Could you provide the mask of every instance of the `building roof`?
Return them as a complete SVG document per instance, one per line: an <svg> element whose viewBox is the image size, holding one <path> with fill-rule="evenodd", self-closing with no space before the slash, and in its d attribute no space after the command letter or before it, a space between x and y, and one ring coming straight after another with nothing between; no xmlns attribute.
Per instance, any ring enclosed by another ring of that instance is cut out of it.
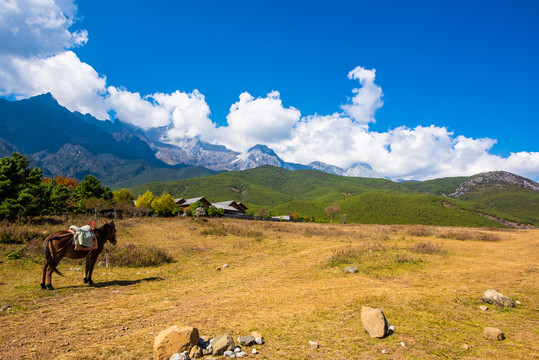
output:
<svg viewBox="0 0 539 360"><path fill-rule="evenodd" d="M228 211L238 212L240 211L236 208L232 206L226 204L222 202L220 203L212 203L212 205L219 209L227 210Z"/></svg>
<svg viewBox="0 0 539 360"><path fill-rule="evenodd" d="M182 206L186 206L197 202L200 201L201 201L206 198L202 197L196 197L198 198L185 199L185 201L181 203Z"/></svg>

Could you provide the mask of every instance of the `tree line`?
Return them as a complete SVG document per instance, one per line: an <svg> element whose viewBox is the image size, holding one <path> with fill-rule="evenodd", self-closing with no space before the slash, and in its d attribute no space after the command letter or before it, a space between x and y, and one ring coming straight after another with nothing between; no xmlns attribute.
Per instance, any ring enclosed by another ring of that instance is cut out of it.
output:
<svg viewBox="0 0 539 360"><path fill-rule="evenodd" d="M114 192L107 186L103 186L98 178L90 174L84 177L83 181L63 176L57 176L53 178L43 177L42 170L37 167L29 168L30 162L25 156L17 152L8 157L0 158L0 220L17 221L24 221L31 217L48 215L65 216L72 214L83 214L89 216L97 217L107 213L117 216L140 216L147 215L166 216L179 215L182 211L181 207L177 205L171 195L165 192L160 196L155 196L149 191L135 199L129 190L124 188ZM216 216L223 214L221 209L208 209L208 215ZM195 215L195 211L200 205L194 204L187 210L187 215Z"/></svg>

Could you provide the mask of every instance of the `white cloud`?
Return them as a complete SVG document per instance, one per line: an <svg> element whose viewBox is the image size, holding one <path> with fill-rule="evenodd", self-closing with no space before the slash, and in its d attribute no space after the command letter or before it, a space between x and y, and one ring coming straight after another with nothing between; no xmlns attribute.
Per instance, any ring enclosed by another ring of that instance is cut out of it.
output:
<svg viewBox="0 0 539 360"><path fill-rule="evenodd" d="M242 93L239 97L239 101L233 104L227 117L228 125L223 128L219 128L221 143L241 150L245 150L250 147L259 143L264 144L282 141L288 138L291 134L293 127L297 124L301 117L300 111L292 107L284 108L278 91L272 91L263 98L255 98L247 92Z"/></svg>
<svg viewBox="0 0 539 360"><path fill-rule="evenodd" d="M118 119L123 122L135 125L147 130L154 127L167 126L169 123L169 113L165 108L154 102L148 97L143 97L138 93L133 93L123 89L119 89L113 86L108 86L108 95L106 101L109 107L115 111Z"/></svg>
<svg viewBox="0 0 539 360"><path fill-rule="evenodd" d="M54 0L0 0L0 53L26 57L33 56L50 56L77 45L84 45L89 38L86 30L72 32L68 29L73 24L76 13L76 7L72 1L55 2Z"/></svg>
<svg viewBox="0 0 539 360"><path fill-rule="evenodd" d="M215 125L210 118L210 109L205 100L204 95L195 89L192 93L188 93L177 91L171 94L157 93L151 96L162 106L167 110L171 117L170 127L166 134L166 140L172 143L179 143L186 138L201 137L209 141L213 140L216 135L216 129Z"/></svg>
<svg viewBox="0 0 539 360"><path fill-rule="evenodd" d="M368 70L358 65L354 70L350 71L348 75L349 78L359 80L362 87L360 88L353 89L353 92L357 94L352 99L352 104L346 104L342 106L343 110L353 118L356 122L365 124L376 121L374 115L377 109L383 106L383 102L381 99L383 95L381 87L380 87L374 83L376 69Z"/></svg>
<svg viewBox="0 0 539 360"><path fill-rule="evenodd" d="M90 113L100 119L108 119L107 108L103 98L106 92L105 84L107 79L103 78L89 65L80 61L72 51L66 51L54 56L45 58L27 58L16 56L0 56L0 95L14 95L20 98L51 92L60 104L72 111L79 111L83 113Z"/></svg>

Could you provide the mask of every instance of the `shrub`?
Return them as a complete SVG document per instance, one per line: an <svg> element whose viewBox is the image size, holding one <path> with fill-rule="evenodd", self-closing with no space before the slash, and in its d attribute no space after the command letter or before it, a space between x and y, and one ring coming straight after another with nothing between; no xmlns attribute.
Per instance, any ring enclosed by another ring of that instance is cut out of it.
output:
<svg viewBox="0 0 539 360"><path fill-rule="evenodd" d="M112 264L116 266L131 267L139 267L158 266L163 264L172 262L173 258L164 250L161 249L156 246L139 246L132 244L125 245L121 245L111 248L111 252L110 255Z"/></svg>
<svg viewBox="0 0 539 360"><path fill-rule="evenodd" d="M21 244L26 243L35 238L39 238L43 237L42 233L36 230L31 229L29 226L18 226L10 223L5 220L0 223L0 243L9 244Z"/></svg>
<svg viewBox="0 0 539 360"><path fill-rule="evenodd" d="M443 250L442 244L433 244L429 242L420 242L415 244L411 251L413 251L417 253L428 254L433 254L444 255L448 252L444 249Z"/></svg>
<svg viewBox="0 0 539 360"><path fill-rule="evenodd" d="M460 231L451 231L438 235L442 238L453 239L457 240L470 241L489 241L494 242L502 240L498 235L490 233L486 233L477 231L468 231L462 230Z"/></svg>

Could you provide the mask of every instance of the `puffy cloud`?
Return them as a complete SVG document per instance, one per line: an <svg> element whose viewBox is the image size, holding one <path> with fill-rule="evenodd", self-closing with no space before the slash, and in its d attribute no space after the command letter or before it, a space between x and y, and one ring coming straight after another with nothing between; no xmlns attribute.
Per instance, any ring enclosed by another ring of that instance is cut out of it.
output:
<svg viewBox="0 0 539 360"><path fill-rule="evenodd" d="M213 140L216 135L216 129L215 125L210 118L210 109L205 100L204 95L195 89L192 93L188 93L177 91L171 94L157 93L151 96L169 112L171 120L169 129L164 140L173 143L181 143L182 140L195 137L201 137L209 141Z"/></svg>
<svg viewBox="0 0 539 360"><path fill-rule="evenodd" d="M83 113L90 113L100 119L108 119L107 108L103 97L106 92L106 79L102 77L89 65L80 61L72 51L66 51L54 56L45 58L27 58L16 56L0 56L0 95L14 95L19 98L27 97L49 92L57 99L59 103L72 111L79 111Z"/></svg>
<svg viewBox="0 0 539 360"><path fill-rule="evenodd" d="M119 89L113 86L109 86L108 89L107 103L109 107L115 111L117 116L121 121L147 129L155 127L166 126L169 124L169 112L161 105L152 101L150 97L143 97L138 93L133 93L123 89Z"/></svg>
<svg viewBox="0 0 539 360"><path fill-rule="evenodd" d="M290 137L293 127L297 124L301 117L300 111L292 107L286 108L283 105L278 91L272 91L263 98L255 98L247 92L242 93L239 97L239 101L233 104L227 117L228 126L220 129L220 135L221 143L236 147L240 150L244 150L258 143L266 144L285 140Z"/></svg>
<svg viewBox="0 0 539 360"><path fill-rule="evenodd" d="M351 79L359 80L362 87L360 88L353 89L353 92L357 94L351 99L353 104L346 104L342 106L343 110L353 118L356 122L365 124L376 121L374 115L377 109L383 106L383 102L381 99L383 95L381 87L374 83L376 69L368 70L360 66L359 66L349 72L348 77Z"/></svg>
<svg viewBox="0 0 539 360"><path fill-rule="evenodd" d="M76 7L72 1L36 0L0 0L0 53L27 57L32 56L49 56L78 45L84 45L89 38L86 30L72 32L68 29L73 24L76 13Z"/></svg>

